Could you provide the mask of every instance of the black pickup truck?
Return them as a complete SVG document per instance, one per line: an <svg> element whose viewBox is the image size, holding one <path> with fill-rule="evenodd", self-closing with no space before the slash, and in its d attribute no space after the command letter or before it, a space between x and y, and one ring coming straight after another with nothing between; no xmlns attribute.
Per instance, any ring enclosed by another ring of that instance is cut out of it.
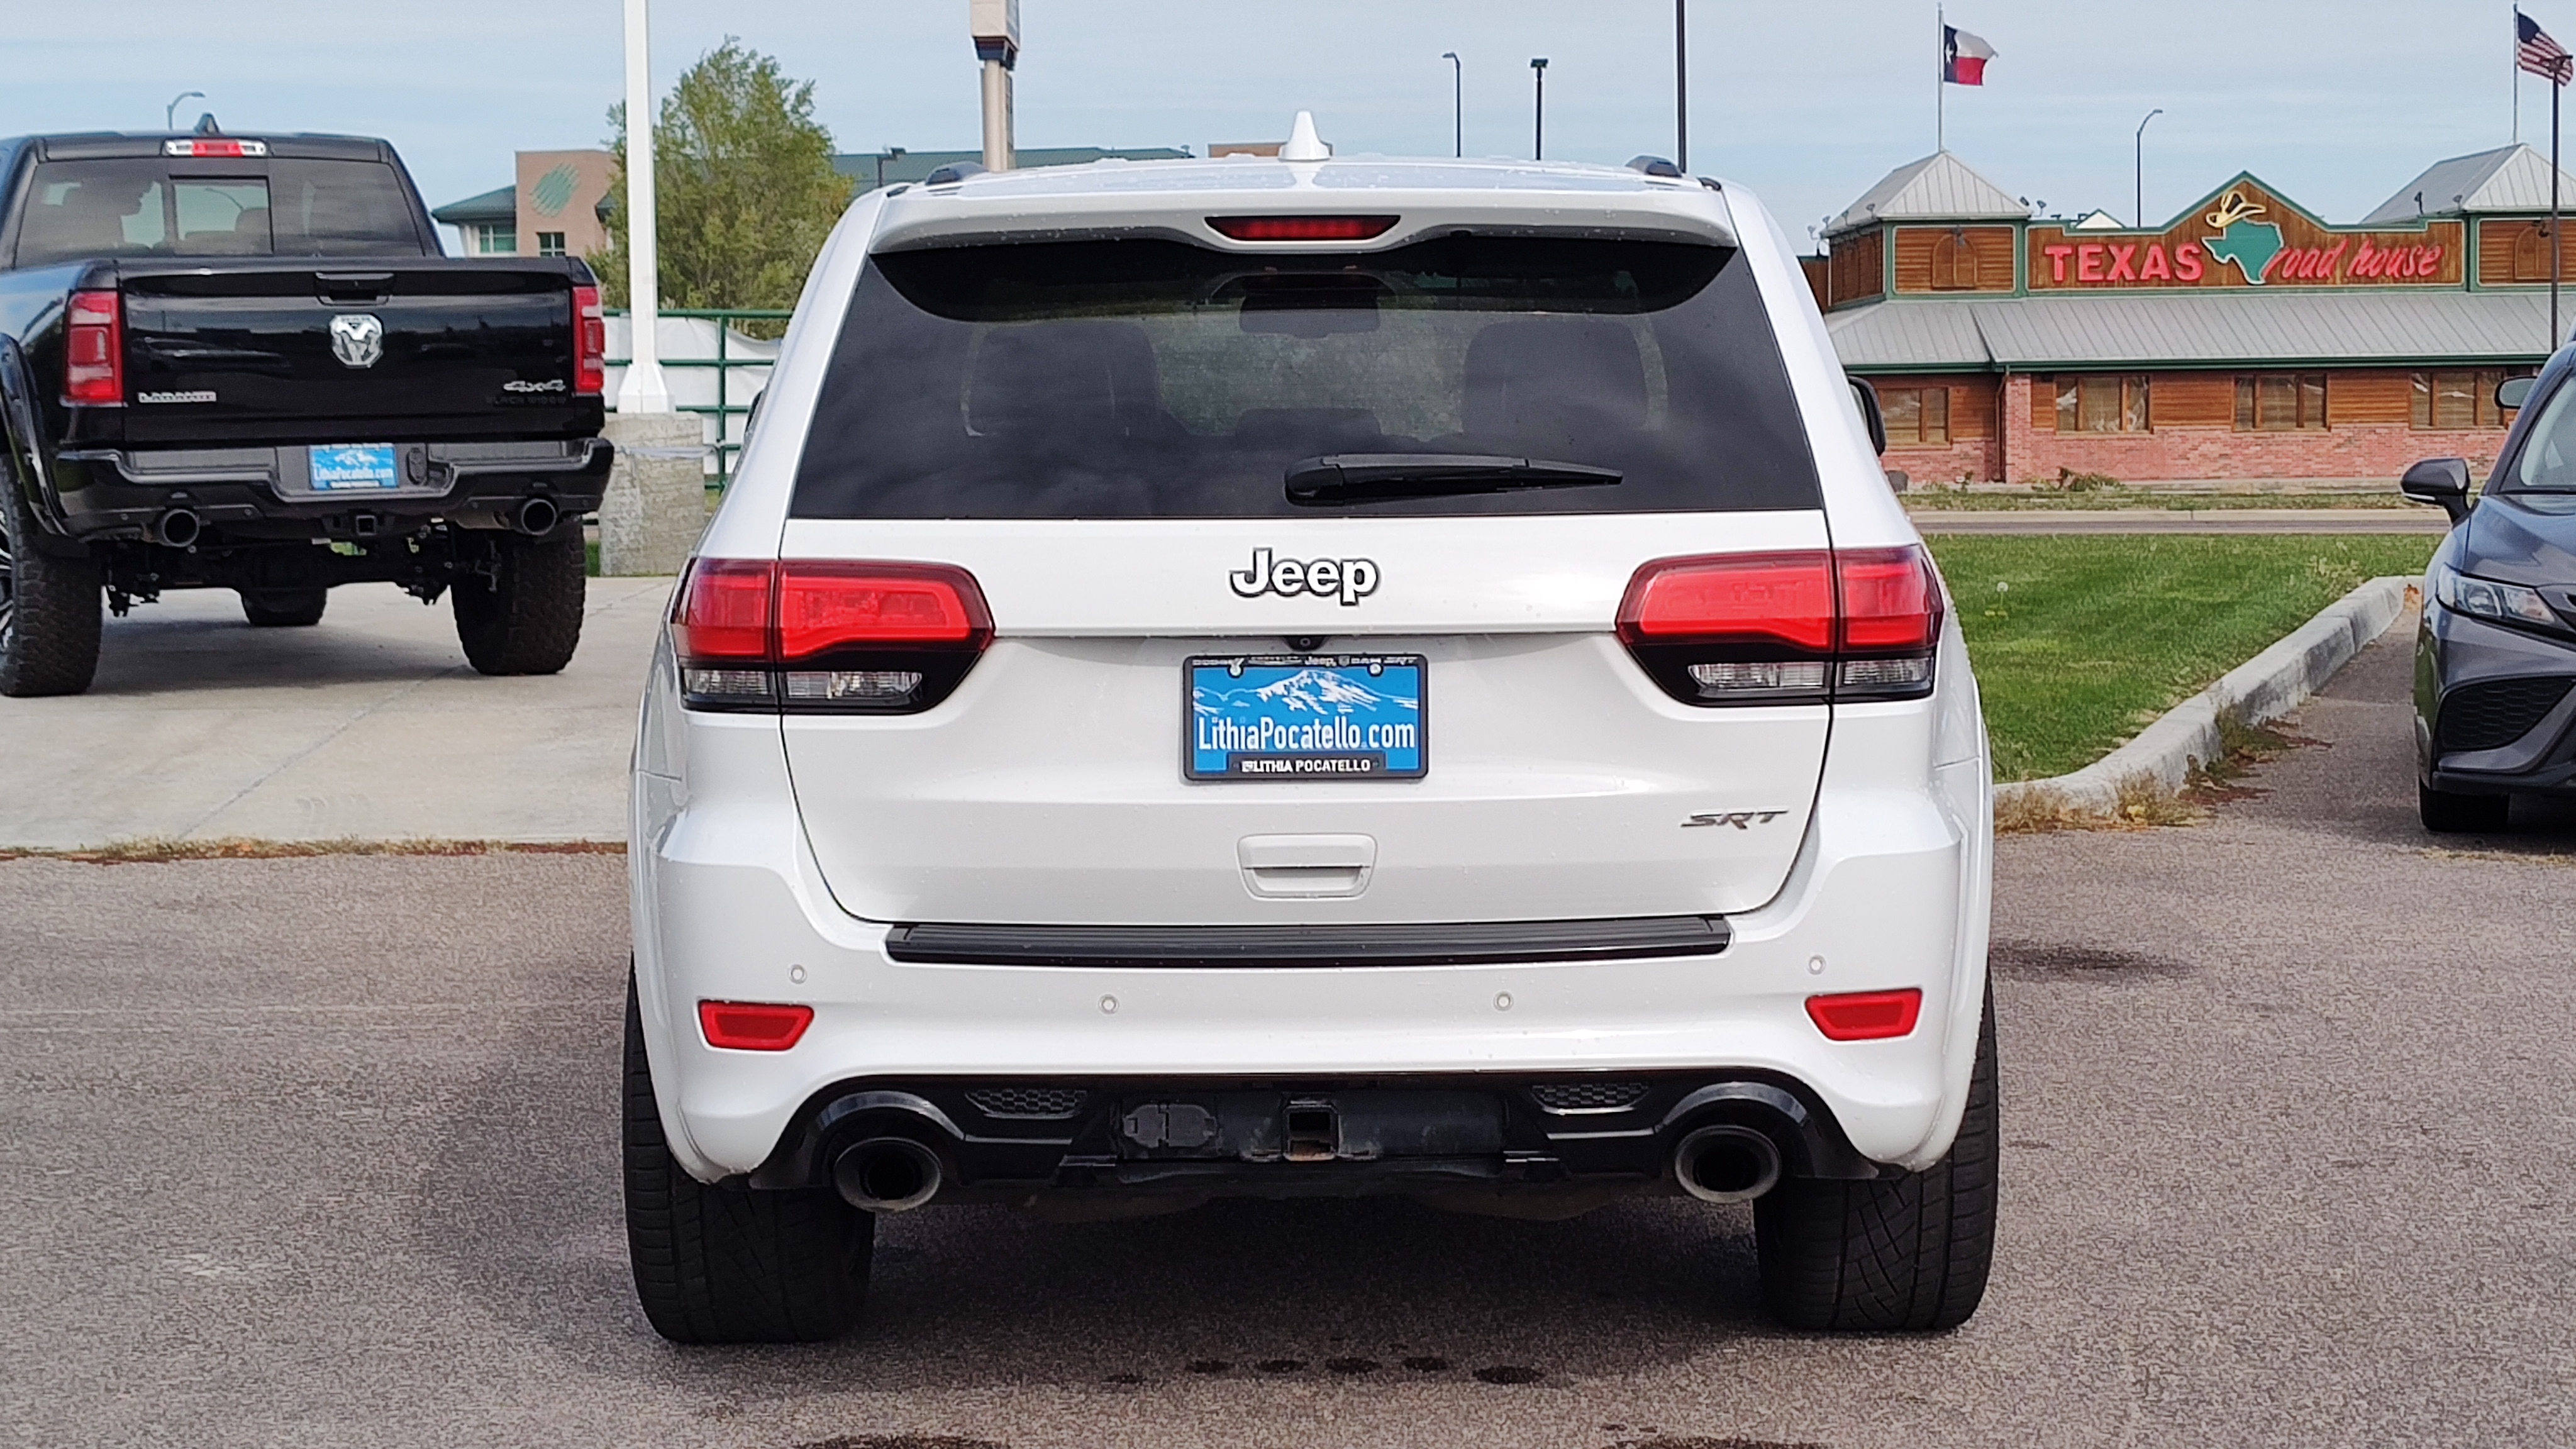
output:
<svg viewBox="0 0 2576 1449"><path fill-rule="evenodd" d="M549 673L564 667L578 642L585 590L581 519L600 505L613 450L602 438L604 324L594 275L575 258L448 259L394 150L379 140L305 135L231 136L60 135L0 140L0 424L8 449L0 486L0 695L80 693L96 671L103 604L119 614L172 588L233 588L252 625L312 625L335 584L390 580L429 603L448 591L466 657L484 674Z"/></svg>

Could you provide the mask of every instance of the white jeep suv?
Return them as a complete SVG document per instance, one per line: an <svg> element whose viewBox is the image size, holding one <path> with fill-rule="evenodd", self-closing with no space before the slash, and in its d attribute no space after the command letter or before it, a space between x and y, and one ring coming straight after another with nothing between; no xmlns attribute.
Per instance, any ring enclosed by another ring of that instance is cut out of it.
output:
<svg viewBox="0 0 2576 1449"><path fill-rule="evenodd" d="M1783 234L1750 195L1668 166L1239 157L933 177L859 199L814 266L734 482L678 592L642 707L633 786L634 973L626 1051L626 1198L635 1277L652 1325L683 1342L813 1339L847 1328L862 1297L875 1214L995 1202L1058 1216L1132 1216L1232 1196L1400 1194L1461 1211L1563 1218L1633 1194L1752 1202L1764 1298L1797 1327L1936 1330L1974 1311L1991 1258L1998 1141L1986 960L1992 796L1976 689L1937 574L1873 455L1874 404L1846 381Z"/></svg>

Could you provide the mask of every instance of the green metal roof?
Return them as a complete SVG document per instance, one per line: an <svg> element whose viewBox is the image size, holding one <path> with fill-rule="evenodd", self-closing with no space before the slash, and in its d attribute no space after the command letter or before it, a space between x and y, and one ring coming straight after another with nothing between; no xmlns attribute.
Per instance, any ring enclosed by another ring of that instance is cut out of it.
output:
<svg viewBox="0 0 2576 1449"><path fill-rule="evenodd" d="M517 212L516 187L507 185L434 209L431 214L437 222L450 225L464 225L515 222Z"/></svg>

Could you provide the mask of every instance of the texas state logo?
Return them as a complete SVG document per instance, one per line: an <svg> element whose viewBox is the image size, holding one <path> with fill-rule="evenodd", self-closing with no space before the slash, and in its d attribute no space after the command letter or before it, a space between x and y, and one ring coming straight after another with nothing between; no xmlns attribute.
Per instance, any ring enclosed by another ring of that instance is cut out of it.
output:
<svg viewBox="0 0 2576 1449"><path fill-rule="evenodd" d="M2277 224L2252 219L2266 213L2263 205L2248 200L2240 189L2230 189L2205 219L2208 225L2219 228L2219 234L2204 240L2201 244L2213 259L2236 266L2249 285L2265 285L2267 269L2284 248L2283 232Z"/></svg>

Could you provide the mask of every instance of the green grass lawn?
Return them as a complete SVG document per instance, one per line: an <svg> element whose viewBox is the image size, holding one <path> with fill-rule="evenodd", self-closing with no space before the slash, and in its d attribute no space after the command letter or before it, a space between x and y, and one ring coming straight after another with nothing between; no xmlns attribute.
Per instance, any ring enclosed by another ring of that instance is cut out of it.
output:
<svg viewBox="0 0 2576 1449"><path fill-rule="evenodd" d="M1982 691L1998 780L2043 778L2082 767L2372 576L2421 573L2438 539L2427 536L1953 536L1928 540L1952 591Z"/></svg>

